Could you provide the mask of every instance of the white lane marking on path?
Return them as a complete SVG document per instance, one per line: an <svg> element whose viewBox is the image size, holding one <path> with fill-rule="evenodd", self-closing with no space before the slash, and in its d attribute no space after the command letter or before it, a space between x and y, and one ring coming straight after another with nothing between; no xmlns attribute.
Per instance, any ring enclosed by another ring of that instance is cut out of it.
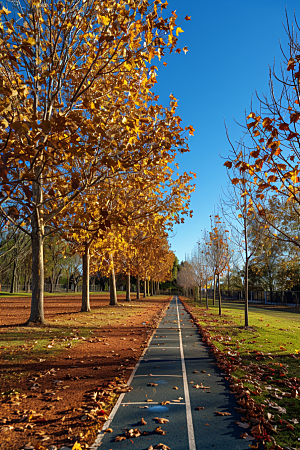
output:
<svg viewBox="0 0 300 450"><path fill-rule="evenodd" d="M148 377L150 376L155 378L162 377L178 377L182 378L182 375L158 375L148 374L146 375L138 375L134 376L137 378L138 377Z"/></svg>
<svg viewBox="0 0 300 450"><path fill-rule="evenodd" d="M126 402L128 403L124 402L123 401L122 405L145 405L145 408L148 404L149 405L161 404L161 402ZM172 403L172 401L167 405L185 405L185 403L176 402ZM146 407L145 409L147 409Z"/></svg>
<svg viewBox="0 0 300 450"><path fill-rule="evenodd" d="M182 340L181 329L179 315L179 310L178 306L177 297L176 298L177 313L180 343L180 350L182 366L184 392L186 407L187 427L188 431L189 449L192 450L196 450L194 430L192 417L190 400L188 383L187 378L183 347Z"/></svg>
<svg viewBox="0 0 300 450"><path fill-rule="evenodd" d="M103 438L105 434L104 432L110 425L118 409L119 408L126 393L121 393L113 409L112 410L108 419L103 426L94 443L90 446L90 450L97 450L100 445ZM140 358L139 359L135 366L127 383L129 387L137 370L142 360L143 359L148 348L146 347L143 351ZM157 329L155 329L152 334L149 341L148 346L149 346L154 336L157 331ZM161 319L157 326L158 327L162 319L161 317Z"/></svg>
<svg viewBox="0 0 300 450"><path fill-rule="evenodd" d="M151 348L151 350L155 348L162 350L168 349L172 348L170 349L175 349L173 348L177 349L181 347L176 346L178 347L168 347L170 346L164 347L160 346L156 346L152 344L150 349L150 347L149 346L149 351Z"/></svg>

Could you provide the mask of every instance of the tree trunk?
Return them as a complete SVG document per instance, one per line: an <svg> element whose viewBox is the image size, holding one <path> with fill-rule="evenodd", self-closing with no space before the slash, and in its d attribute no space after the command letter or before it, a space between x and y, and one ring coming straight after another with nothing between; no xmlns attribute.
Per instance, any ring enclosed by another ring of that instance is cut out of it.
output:
<svg viewBox="0 0 300 450"><path fill-rule="evenodd" d="M143 288L144 292L143 295L145 299L147 295L146 277L143 282Z"/></svg>
<svg viewBox="0 0 300 450"><path fill-rule="evenodd" d="M136 299L139 300L140 298L140 277L141 276L137 275L137 292Z"/></svg>
<svg viewBox="0 0 300 450"><path fill-rule="evenodd" d="M218 287L219 303L219 313L220 317L222 315L222 311L221 302L222 301L221 296L220 281L220 276L219 272L217 276L218 282Z"/></svg>
<svg viewBox="0 0 300 450"><path fill-rule="evenodd" d="M153 296L154 294L153 284L153 280L151 278L151 294L149 295Z"/></svg>
<svg viewBox="0 0 300 450"><path fill-rule="evenodd" d="M150 294L150 281L148 277L147 279L147 295L149 298Z"/></svg>
<svg viewBox="0 0 300 450"><path fill-rule="evenodd" d="M45 323L44 314L44 271L43 248L43 235L42 231L41 226L39 226L37 217L34 215L32 219L32 237L31 235L32 243L32 289L31 312L28 322L41 323Z"/></svg>
<svg viewBox="0 0 300 450"><path fill-rule="evenodd" d="M89 244L85 242L85 249L84 253L82 257L82 268L83 272L82 279L82 301L81 312L89 312L91 311L90 307L89 290L89 256L90 258L89 249Z"/></svg>
<svg viewBox="0 0 300 450"><path fill-rule="evenodd" d="M198 288L198 297L201 305L202 303L202 285L200 282L200 286Z"/></svg>
<svg viewBox="0 0 300 450"><path fill-rule="evenodd" d="M16 261L14 261L13 269L12 278L11 282L10 293L14 293L15 291L15 284L16 268Z"/></svg>
<svg viewBox="0 0 300 450"><path fill-rule="evenodd" d="M112 264L112 271L109 278L110 284L110 305L114 306L117 305L118 305L116 289L115 271L114 270L113 259L111 256Z"/></svg>
<svg viewBox="0 0 300 450"><path fill-rule="evenodd" d="M247 327L249 326L249 322L248 305L248 265L249 263L248 258L246 258L245 267L244 282L245 284L244 288L245 286L245 327Z"/></svg>
<svg viewBox="0 0 300 450"><path fill-rule="evenodd" d="M69 290L69 281L70 283L69 278L70 278L69 274L69 270L68 269L67 280L67 284L66 291L68 294Z"/></svg>
<svg viewBox="0 0 300 450"><path fill-rule="evenodd" d="M208 306L208 280L206 277L206 309L210 308Z"/></svg>
<svg viewBox="0 0 300 450"><path fill-rule="evenodd" d="M215 306L216 290L216 273L214 272L213 288L213 305Z"/></svg>
<svg viewBox="0 0 300 450"><path fill-rule="evenodd" d="M126 301L130 302L131 301L130 290L130 270L127 274L126 292Z"/></svg>
<svg viewBox="0 0 300 450"><path fill-rule="evenodd" d="M157 281L157 295L161 294L160 293L160 290L159 281Z"/></svg>

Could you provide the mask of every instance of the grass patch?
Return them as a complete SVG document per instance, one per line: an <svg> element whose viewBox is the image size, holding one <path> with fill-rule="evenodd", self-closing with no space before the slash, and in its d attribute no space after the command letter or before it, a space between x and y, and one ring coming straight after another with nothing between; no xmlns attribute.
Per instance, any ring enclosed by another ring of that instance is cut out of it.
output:
<svg viewBox="0 0 300 450"><path fill-rule="evenodd" d="M242 305L223 303L222 316L218 316L218 306L211 306L207 311L204 306L190 300L185 300L191 311L204 331L209 333L212 344L220 351L218 359L226 363L231 379L237 383L242 383L243 387L249 390L249 394L255 402L265 405L265 414L273 428L269 433L272 438L269 442L267 437L265 444L267 448L275 448L273 438L279 446L300 449L300 381L299 377L300 355L300 315L298 310L280 310L275 308L249 307L249 328L244 328L244 311Z"/></svg>

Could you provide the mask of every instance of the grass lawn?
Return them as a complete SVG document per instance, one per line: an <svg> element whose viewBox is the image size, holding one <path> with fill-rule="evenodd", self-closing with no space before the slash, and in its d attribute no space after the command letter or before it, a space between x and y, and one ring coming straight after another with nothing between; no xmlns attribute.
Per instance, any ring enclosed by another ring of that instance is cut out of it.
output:
<svg viewBox="0 0 300 450"><path fill-rule="evenodd" d="M247 392L247 396L252 398L256 403L264 405L264 413L266 424L267 435L262 439L265 443L266 448L280 449L286 447L300 449L300 369L300 314L298 309L281 309L273 307L249 307L249 328L244 328L244 305L229 303L223 303L222 316L218 316L218 303L214 306L210 303L208 311L204 308L205 300L202 298L202 305L190 300L186 301L215 352L222 368L226 367L226 371L229 375L230 383Z"/></svg>

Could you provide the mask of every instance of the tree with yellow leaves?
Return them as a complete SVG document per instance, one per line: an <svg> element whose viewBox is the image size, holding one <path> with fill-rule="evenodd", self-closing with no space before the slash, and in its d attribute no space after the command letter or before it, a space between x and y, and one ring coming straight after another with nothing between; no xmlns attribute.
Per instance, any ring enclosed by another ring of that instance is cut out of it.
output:
<svg viewBox="0 0 300 450"><path fill-rule="evenodd" d="M152 118L161 113L151 89L156 79L151 63L154 57L162 58L166 49L175 50L178 35L182 30L176 26L176 14L164 19L161 12L168 5L160 0L149 2L142 0L91 0L81 3L74 3L67 0L51 0L47 2L28 2L19 13L19 20L10 19L9 11L3 7L0 12L2 19L0 33L1 38L0 87L0 214L29 236L32 243L32 301L29 321L44 323L43 295L44 277L43 244L46 234L52 232L61 215L71 211L75 202L94 189L99 192L103 182L114 174L142 164L146 171L148 151L159 159L160 152L176 147L186 152L187 144L172 109L165 111L164 124ZM151 134L159 133L164 146L148 147L139 141L140 130L153 125ZM168 122L178 129L175 134L169 132ZM150 96L153 104L146 107Z"/></svg>

